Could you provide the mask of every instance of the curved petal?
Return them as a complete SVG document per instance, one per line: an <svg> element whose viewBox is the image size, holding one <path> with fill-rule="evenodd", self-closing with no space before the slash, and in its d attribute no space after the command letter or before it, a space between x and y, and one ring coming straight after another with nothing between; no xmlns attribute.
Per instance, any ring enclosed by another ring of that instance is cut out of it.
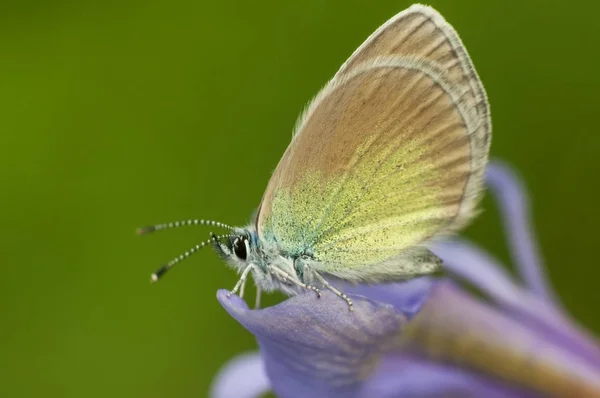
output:
<svg viewBox="0 0 600 398"><path fill-rule="evenodd" d="M514 387L476 373L467 371L455 366L434 362L415 355L389 355L382 361L381 365L370 380L363 387L361 397L396 398L421 398L436 397L443 398L447 397L478 398L482 397L491 398L531 398L540 396L530 391Z"/></svg>
<svg viewBox="0 0 600 398"><path fill-rule="evenodd" d="M443 260L445 269L471 283L480 290L493 299L498 302L510 305L511 307L520 305L518 298L520 294L521 290L506 271L503 266L486 252L470 242L462 239L451 239L453 240L437 241L431 250Z"/></svg>
<svg viewBox="0 0 600 398"><path fill-rule="evenodd" d="M496 199L503 215L502 219L513 258L523 279L531 290L541 297L557 305L558 301L553 293L546 275L543 270L530 219L529 205L523 184L510 167L502 162L495 161L490 163L486 175L486 179L488 186Z"/></svg>
<svg viewBox="0 0 600 398"><path fill-rule="evenodd" d="M450 241L438 242L432 250L443 259L446 269L452 273L469 282L507 310L521 321L527 323L544 335L553 336L556 342L573 351L589 362L596 365L600 364L600 347L586 331L577 326L567 317L561 313L550 303L536 295L515 285L511 278L501 265L486 252L467 241L455 239Z"/></svg>
<svg viewBox="0 0 600 398"><path fill-rule="evenodd" d="M213 383L210 396L213 398L258 398L270 390L270 383L265 372L263 361L259 353L249 353L239 355L228 362L220 371Z"/></svg>
<svg viewBox="0 0 600 398"><path fill-rule="evenodd" d="M367 297L372 300L393 305L395 309L410 319L417 313L428 297L432 288L437 281L431 277L419 277L399 283L395 283L374 285L357 285L345 284L341 282L337 283L344 292L348 294L363 296Z"/></svg>
<svg viewBox="0 0 600 398"><path fill-rule="evenodd" d="M377 365L380 355L398 334L406 318L388 304L379 303L353 295L354 311L350 311L345 301L329 292L324 292L319 300L312 294L302 294L292 297L278 305L260 310L250 311L238 296L227 297L227 291L220 290L216 296L227 311L257 338L265 363L265 367L274 391L280 396L288 398L320 397L341 398L355 397L362 382L370 375Z"/></svg>
<svg viewBox="0 0 600 398"><path fill-rule="evenodd" d="M429 299L423 306L420 312L404 327L403 337L407 339L407 348L410 352L422 355L435 363L453 365L457 368L469 369L492 377L496 380L505 380L507 386L518 385L556 396L600 397L600 365L592 364L561 341L557 342L555 334L541 332L529 322L525 322L520 318L516 319L506 312L475 299L449 283L438 283L432 291Z"/></svg>

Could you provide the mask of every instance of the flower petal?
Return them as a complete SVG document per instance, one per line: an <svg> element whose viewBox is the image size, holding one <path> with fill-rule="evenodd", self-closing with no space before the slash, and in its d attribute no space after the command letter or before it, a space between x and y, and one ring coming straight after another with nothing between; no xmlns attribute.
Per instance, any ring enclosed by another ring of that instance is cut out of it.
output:
<svg viewBox="0 0 600 398"><path fill-rule="evenodd" d="M497 379L549 394L560 396L600 397L600 366L591 364L577 352L573 352L570 347L557 343L554 335L541 332L527 323L513 317L509 314L477 300L448 283L438 283L432 291L429 299L423 306L421 310L404 328L403 337L407 339L406 346L426 356L437 363L445 363L493 376Z"/></svg>
<svg viewBox="0 0 600 398"><path fill-rule="evenodd" d="M487 253L470 242L466 240L456 239L450 240L438 241L431 250L444 261L444 267L452 273L464 279L498 302L507 304L512 307L520 305L518 297L522 292L506 271L503 266Z"/></svg>
<svg viewBox="0 0 600 398"><path fill-rule="evenodd" d="M398 334L406 318L390 305L372 301L353 295L354 310L350 311L346 302L327 290L319 300L312 294L305 293L290 298L278 305L260 310L250 311L238 296L227 297L227 291L220 290L216 296L227 311L257 338L265 363L265 367L275 393L285 398L310 397L350 398L355 396L361 383L370 375L377 365L380 355L392 339Z"/></svg>
<svg viewBox="0 0 600 398"><path fill-rule="evenodd" d="M491 398L531 398L540 396L528 390L509 385L477 373L460 368L456 366L434 362L418 356L405 354L406 355L388 355L374 374L364 386L361 397L396 398L454 397L471 398L478 398L482 397Z"/></svg>
<svg viewBox="0 0 600 398"><path fill-rule="evenodd" d="M528 324L542 334L548 336L553 336L556 342L576 353L589 362L596 365L600 365L600 348L593 338L586 331L574 324L570 318L560 312L552 304L536 295L515 285L511 278L501 265L486 252L467 241L455 239L450 241L438 242L432 250L443 259L446 269L455 275L469 282L507 310L517 319Z"/></svg>
<svg viewBox="0 0 600 398"><path fill-rule="evenodd" d="M270 383L265 372L263 361L259 353L246 353L238 356L229 361L220 371L213 383L210 396L213 398L257 398L271 390Z"/></svg>
<svg viewBox="0 0 600 398"><path fill-rule="evenodd" d="M348 294L358 295L367 297L371 300L393 305L396 310L403 314L409 319L417 313L427 298L436 280L431 277L419 277L399 283L394 283L374 285L361 285L345 284L341 282L336 283L342 291Z"/></svg>
<svg viewBox="0 0 600 398"><path fill-rule="evenodd" d="M523 279L532 291L558 306L558 301L553 293L546 275L542 267L531 223L528 202L523 184L509 166L501 162L496 161L490 163L486 175L487 184L497 200L501 211L503 215L502 219L513 258Z"/></svg>

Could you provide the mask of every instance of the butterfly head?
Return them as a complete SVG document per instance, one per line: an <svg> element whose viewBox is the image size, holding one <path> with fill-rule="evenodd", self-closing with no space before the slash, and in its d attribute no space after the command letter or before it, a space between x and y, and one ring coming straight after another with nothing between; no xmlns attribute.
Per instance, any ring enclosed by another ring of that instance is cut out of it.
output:
<svg viewBox="0 0 600 398"><path fill-rule="evenodd" d="M255 232L249 228L235 228L234 233L221 237L211 233L215 249L223 259L235 269L242 270L251 263L259 263L262 256L260 255Z"/></svg>

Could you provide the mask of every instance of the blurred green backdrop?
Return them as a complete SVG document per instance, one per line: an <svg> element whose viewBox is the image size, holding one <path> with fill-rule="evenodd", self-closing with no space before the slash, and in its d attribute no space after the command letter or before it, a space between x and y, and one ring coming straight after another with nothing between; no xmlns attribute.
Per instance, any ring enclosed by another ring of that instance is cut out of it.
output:
<svg viewBox="0 0 600 398"><path fill-rule="evenodd" d="M155 267L208 236L209 228L184 229L142 238L134 236L135 226L199 216L238 225L247 222L290 138L296 115L350 54L381 23L411 3L402 1L333 0L208 2L185 0L158 1L5 1L0 4L0 156L2 276L0 280L0 397L204 397L218 368L232 356L255 347L252 336L230 318L214 298L217 288L231 288L237 279L209 249L193 257L157 285L149 285L148 276ZM459 31L489 92L494 125L493 153L518 167L531 191L536 229L553 284L574 316L593 331L600 332L597 248L600 132L597 124L600 84L598 1L431 1ZM508 254L494 202L487 198L486 211L465 234L508 263Z"/></svg>

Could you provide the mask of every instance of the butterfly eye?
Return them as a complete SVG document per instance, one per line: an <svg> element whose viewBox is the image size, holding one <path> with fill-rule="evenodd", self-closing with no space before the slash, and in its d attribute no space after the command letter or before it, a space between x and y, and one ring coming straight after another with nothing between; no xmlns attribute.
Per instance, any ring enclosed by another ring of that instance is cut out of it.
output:
<svg viewBox="0 0 600 398"><path fill-rule="evenodd" d="M242 260L246 260L247 258L247 251L245 241L245 239L241 238L236 238L233 244L233 250L235 254L238 258Z"/></svg>

